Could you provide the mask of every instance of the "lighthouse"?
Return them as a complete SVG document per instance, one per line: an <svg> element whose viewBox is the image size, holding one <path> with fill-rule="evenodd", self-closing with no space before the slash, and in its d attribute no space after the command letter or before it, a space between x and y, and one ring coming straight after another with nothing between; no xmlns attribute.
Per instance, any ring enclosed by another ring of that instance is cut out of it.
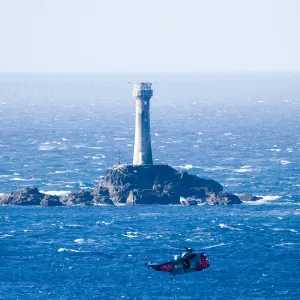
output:
<svg viewBox="0 0 300 300"><path fill-rule="evenodd" d="M133 92L133 96L136 101L136 109L135 132L134 154L133 159L133 165L151 165L153 164L151 144L150 123L150 100L153 94L153 91L151 87L153 83L147 82L137 82L132 84L134 85Z"/></svg>

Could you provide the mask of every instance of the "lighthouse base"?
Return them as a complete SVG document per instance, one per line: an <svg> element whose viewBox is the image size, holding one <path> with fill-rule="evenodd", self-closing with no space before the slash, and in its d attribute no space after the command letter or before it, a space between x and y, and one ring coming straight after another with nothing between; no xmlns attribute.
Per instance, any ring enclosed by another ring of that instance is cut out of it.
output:
<svg viewBox="0 0 300 300"><path fill-rule="evenodd" d="M137 204L162 204L166 205L173 204L180 204L180 196L188 200L195 201L199 203L220 204L229 204L242 203L237 196L224 192L221 184L213 180L201 178L195 175L191 175L186 172L179 171L167 165L116 165L106 171L103 179L96 187L92 193L96 197L101 198L102 193L108 194L113 203L117 205L122 204L130 205Z"/></svg>

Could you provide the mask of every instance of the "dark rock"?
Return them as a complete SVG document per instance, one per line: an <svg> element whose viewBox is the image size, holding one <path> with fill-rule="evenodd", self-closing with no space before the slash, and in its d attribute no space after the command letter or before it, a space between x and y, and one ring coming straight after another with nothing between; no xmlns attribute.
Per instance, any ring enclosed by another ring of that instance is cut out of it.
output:
<svg viewBox="0 0 300 300"><path fill-rule="evenodd" d="M131 205L138 204L162 204L167 205L172 204L193 205L202 204L216 205L239 204L243 201L255 201L262 198L248 194L237 196L223 191L222 185L211 179L207 179L176 170L168 165L117 165L107 170L102 181L98 184L92 192L83 190L79 190L62 197L47 195L40 193L38 189L34 187L29 187L16 192L0 196L0 204L15 205L32 205L53 206L72 205L123 204Z"/></svg>
<svg viewBox="0 0 300 300"><path fill-rule="evenodd" d="M218 193L222 191L223 191L223 189L222 185L215 181L211 179L207 179L201 178L195 175L191 175L186 172L178 172L180 175L180 192L181 196L185 198L194 197L200 199L204 199L211 193Z"/></svg>
<svg viewBox="0 0 300 300"><path fill-rule="evenodd" d="M166 205L175 204L179 204L179 196L175 194L174 195L165 193L160 193L152 189L148 190L142 189L135 189L130 191L129 195L126 202L126 205L143 204L161 204Z"/></svg>
<svg viewBox="0 0 300 300"><path fill-rule="evenodd" d="M235 195L231 194L227 192L222 192L224 191L217 193L212 193L206 202L211 205L219 205L236 204L240 204L243 202Z"/></svg>
<svg viewBox="0 0 300 300"><path fill-rule="evenodd" d="M255 201L263 199L263 197L256 196L249 194L245 194L241 195L237 195L241 201L245 202L250 201Z"/></svg>
<svg viewBox="0 0 300 300"><path fill-rule="evenodd" d="M40 205L42 199L44 198L45 194L39 192L38 188L34 187L27 187L19 191L8 194L3 195L0 200L1 205L2 204L15 205Z"/></svg>
<svg viewBox="0 0 300 300"><path fill-rule="evenodd" d="M40 204L42 206L63 206L63 204L60 200L60 197L53 195L49 195L47 193L41 201Z"/></svg>
<svg viewBox="0 0 300 300"><path fill-rule="evenodd" d="M189 205L195 205L199 202L206 202L212 195L216 195L210 199L209 204L229 204L236 203L240 200L233 195L227 193L223 194L223 186L214 180L201 178L195 175L191 175L186 172L180 172L167 165L118 165L107 170L102 181L97 185L92 194L97 201L104 201L104 199L110 198L114 204L124 203L128 204L180 204L180 196L187 199L191 198Z"/></svg>
<svg viewBox="0 0 300 300"><path fill-rule="evenodd" d="M158 195L163 193L165 185L169 183L178 181L178 172L174 169L166 165L140 165L136 166L132 165L118 165L106 171L103 180L97 188L97 190L107 190L111 199L114 204L122 203L126 203L129 195L130 191L137 189L138 190L152 190L156 191ZM164 191L171 197L172 191L171 186ZM93 193L96 197L98 192L94 189ZM151 193L152 197L155 194ZM178 202L179 204L179 197Z"/></svg>
<svg viewBox="0 0 300 300"><path fill-rule="evenodd" d="M83 205L87 202L91 202L93 200L94 196L90 192L80 189L78 190L73 192L67 195L62 197L61 200L62 203L67 206L78 205Z"/></svg>
<svg viewBox="0 0 300 300"><path fill-rule="evenodd" d="M102 187L100 182L91 193L92 197L93 195L93 200L89 203L87 204L93 205L102 204L106 204L110 205L113 204L112 200L110 199L110 195L108 189Z"/></svg>

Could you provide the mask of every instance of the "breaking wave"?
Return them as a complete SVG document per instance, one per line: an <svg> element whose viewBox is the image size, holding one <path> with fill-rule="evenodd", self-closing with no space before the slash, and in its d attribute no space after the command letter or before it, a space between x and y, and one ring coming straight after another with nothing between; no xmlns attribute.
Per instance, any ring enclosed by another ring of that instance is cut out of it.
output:
<svg viewBox="0 0 300 300"><path fill-rule="evenodd" d="M84 244L85 240L82 238L77 238L79 239L75 239L74 242L80 245Z"/></svg>
<svg viewBox="0 0 300 300"><path fill-rule="evenodd" d="M239 173L243 173L252 172L255 170L250 166L243 166L237 169L234 169L233 172Z"/></svg>
<svg viewBox="0 0 300 300"><path fill-rule="evenodd" d="M242 230L242 229L234 227L221 223L220 225L219 223L219 227L221 228L233 230Z"/></svg>
<svg viewBox="0 0 300 300"><path fill-rule="evenodd" d="M244 202L244 204L251 205L256 205L269 204L270 202L278 200L282 198L282 196L276 195L273 196L269 195L267 196L258 196L263 198L262 199L255 201L250 201Z"/></svg>
<svg viewBox="0 0 300 300"><path fill-rule="evenodd" d="M67 195L71 193L71 191L54 191L56 190L45 191L41 190L40 192L46 194L58 196L63 196Z"/></svg>
<svg viewBox="0 0 300 300"><path fill-rule="evenodd" d="M70 252L79 253L80 251L79 250L64 248L60 248L56 251L59 252Z"/></svg>

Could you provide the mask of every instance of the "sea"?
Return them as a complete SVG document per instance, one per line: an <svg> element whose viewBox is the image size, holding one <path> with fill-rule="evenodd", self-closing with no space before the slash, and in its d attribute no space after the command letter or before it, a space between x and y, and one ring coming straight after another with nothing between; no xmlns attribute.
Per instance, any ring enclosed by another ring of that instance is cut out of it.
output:
<svg viewBox="0 0 300 300"><path fill-rule="evenodd" d="M1 73L0 78L0 193L16 191L28 186L35 186L45 193L63 195L80 188L90 190L102 179L106 169L117 163L131 164L134 144L135 102L132 96L132 81L152 81L154 93L151 103L151 132L154 164L168 164L177 169L220 182L228 192L238 194L251 194L263 197L259 201L229 206L114 206L32 207L0 206L0 299L248 299L265 300L300 299L300 73L124 73ZM166 262L182 252L183 247L190 247L207 255L211 263L210 268L201 272L176 276L171 280L169 274L148 269L145 263L149 261L160 263Z"/></svg>

